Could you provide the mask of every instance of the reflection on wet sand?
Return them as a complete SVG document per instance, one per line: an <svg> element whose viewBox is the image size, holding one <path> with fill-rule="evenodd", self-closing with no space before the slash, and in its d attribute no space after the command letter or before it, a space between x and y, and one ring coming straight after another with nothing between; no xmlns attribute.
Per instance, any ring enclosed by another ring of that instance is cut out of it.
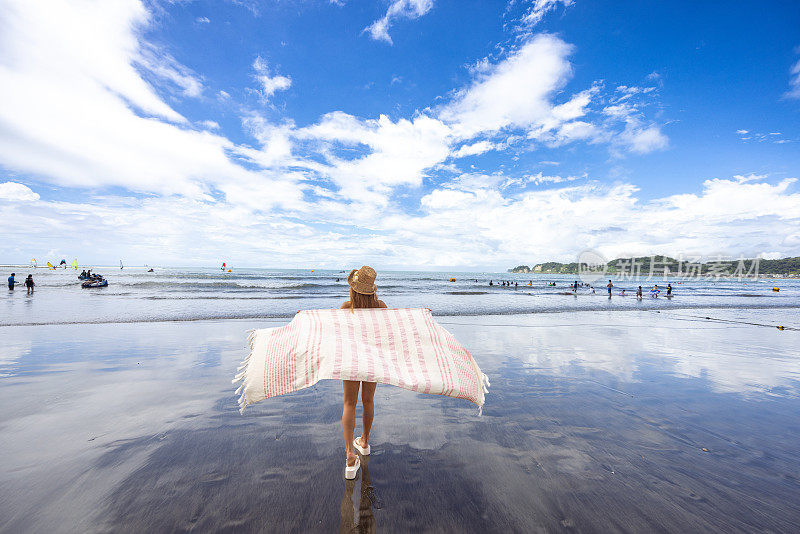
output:
<svg viewBox="0 0 800 534"><path fill-rule="evenodd" d="M228 321L201 323L37 327L3 329L0 346L0 398L0 532L97 531L127 532L236 530L240 532L421 531L497 532L566 531L757 531L792 532L800 519L800 420L800 363L796 333L680 322L644 311L515 317L518 326L487 326L512 320L498 317L451 318L449 329L471 350L493 382L482 418L469 403L378 386L372 450L355 482L344 481L341 463L341 384L325 381L312 388L260 403L240 416L229 380L245 350L243 332L264 322Z"/></svg>
<svg viewBox="0 0 800 534"><path fill-rule="evenodd" d="M345 480L344 488L345 488L341 506L341 521L339 530L340 534L369 534L377 532L377 527L372 507L381 508L376 504L375 489L371 484L369 470L369 462L370 456L361 456L361 468L359 476L354 480ZM360 496L358 508L358 521L355 520L353 497L353 491L358 482L360 487Z"/></svg>

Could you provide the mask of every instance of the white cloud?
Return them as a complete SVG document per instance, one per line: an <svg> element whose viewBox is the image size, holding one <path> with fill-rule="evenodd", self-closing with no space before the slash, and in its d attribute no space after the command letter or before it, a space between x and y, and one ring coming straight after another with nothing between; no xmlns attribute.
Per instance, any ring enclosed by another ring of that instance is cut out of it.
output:
<svg viewBox="0 0 800 534"><path fill-rule="evenodd" d="M170 82L179 88L185 96L194 97L198 97L202 94L203 88L202 80L188 68L181 64L168 54L150 47L145 47L136 62L144 67L163 80Z"/></svg>
<svg viewBox="0 0 800 534"><path fill-rule="evenodd" d="M394 20L403 18L412 19L418 18L426 14L433 6L433 0L393 0L383 17L375 21L364 29L374 40L380 40L392 44L392 40L388 32L388 30Z"/></svg>
<svg viewBox="0 0 800 534"><path fill-rule="evenodd" d="M427 215L412 220L396 219L392 224L407 231L408 245L424 248L424 239L435 242L440 250L447 244L470 264L478 264L481 254L490 253L493 258L505 258L509 266L520 258L519 250L531 251L527 261L541 261L556 258L566 261L574 261L576 246L600 249L608 258L627 253L705 254L711 249L737 256L741 253L752 256L765 250L789 254L799 246L786 236L796 235L800 227L800 194L789 192L795 181L789 178L774 185L757 181L741 181L736 178L707 180L701 193L670 196L645 202L637 198L638 188L629 184L606 186L594 183L518 193L502 196L490 185L482 189L480 182L452 183L445 189L436 189L422 199L422 203L427 209ZM542 183L557 183L560 178L541 177ZM775 225L780 225L786 231L774 232Z"/></svg>
<svg viewBox="0 0 800 534"><path fill-rule="evenodd" d="M211 22L209 18L204 16L200 16L202 17L198 17L194 20L199 24L207 24Z"/></svg>
<svg viewBox="0 0 800 534"><path fill-rule="evenodd" d="M573 48L555 36L544 34L532 38L502 61L488 68L478 76L475 82L465 89L457 93L453 101L440 109L440 117L452 124L457 136L469 138L481 132L498 131L507 127L532 128L538 126L551 117L553 110L551 99L555 91L563 87L571 75L572 70L567 58Z"/></svg>
<svg viewBox="0 0 800 534"><path fill-rule="evenodd" d="M184 118L162 101L150 85L146 83L134 67L135 63L145 63L136 32L149 23L149 13L139 1L113 2L71 2L54 0L46 3L21 0L5 0L3 10L3 71L5 94L28 84L31 91L41 94L47 92L57 93L64 88L89 90L102 83L106 91L122 97L123 101L144 113L176 122L185 122Z"/></svg>
<svg viewBox="0 0 800 534"><path fill-rule="evenodd" d="M253 69L257 72L254 76L255 80L259 83L260 88L257 92L265 102L276 92L286 90L291 86L292 82L291 78L286 76L280 75L271 76L267 62L259 56L253 61Z"/></svg>
<svg viewBox="0 0 800 534"><path fill-rule="evenodd" d="M34 2L7 0L4 6L0 76L0 161L9 168L61 186L89 188L118 187L141 193L210 198L211 192L232 192L246 185L263 190L274 186L275 196L263 206L297 203L302 196L296 178L250 170L228 157L235 146L229 139L209 132L190 129L186 120L165 103L133 65L153 65L154 48L140 42L139 34L150 19L141 2ZM170 58L157 64L171 70L179 77L188 72ZM192 94L191 84L185 89Z"/></svg>
<svg viewBox="0 0 800 534"><path fill-rule="evenodd" d="M633 126L627 127L621 135L620 139L632 153L644 154L665 149L669 146L668 138L662 133L660 127L656 125L650 125L645 127Z"/></svg>
<svg viewBox="0 0 800 534"><path fill-rule="evenodd" d="M554 184L574 181L581 177L577 176L571 176L549 175L544 175L541 171L535 175L526 177L526 181L537 185L546 184Z"/></svg>
<svg viewBox="0 0 800 534"><path fill-rule="evenodd" d="M401 119L395 122L383 115L375 120L362 120L342 112L335 112L326 115L316 124L293 133L299 138L317 142L326 162L322 164L312 162L298 163L333 181L347 198L363 198L383 205L387 202L388 188L403 185L420 186L426 170L445 160L449 156L450 129L440 121L424 115L420 115L411 120Z"/></svg>
<svg viewBox="0 0 800 534"><path fill-rule="evenodd" d="M290 119L269 120L255 112L242 111L244 128L253 138L252 146L234 142L221 134L215 121L181 117L153 87L164 81L183 95L202 92L202 78L164 53L159 64L141 36L149 15L138 2L89 4L54 1L47 6L10 0L0 43L0 161L7 169L83 193L83 202L44 201L20 182L0 184L1 198L36 202L0 202L0 218L26 228L33 249L48 251L56 238L67 249L84 247L71 230L82 223L107 229L94 245L111 256L156 258L165 263L215 263L220 250L239 263L337 266L351 260L410 266L516 264L522 252L540 255L531 259L572 259L575 249L598 248L608 256L624 252L688 253L725 249L733 253L800 253L800 199L792 179L769 185L763 176L745 175L706 181L699 192L644 201L632 184L599 185L583 175L531 173L461 173L453 159L518 145L555 145L578 142L607 143L614 153L646 153L669 145L661 127L644 113L658 91L636 85L617 85L606 91L600 83L576 93L563 92L572 74L569 44L550 34L521 38L518 47L472 71L475 80L436 107L405 117L364 118L334 110L307 127L298 128ZM259 80L259 89L266 98L292 85L258 58L252 67L269 81ZM73 36L82 34L98 55L78 53ZM230 110L236 101L229 93L219 90L215 96ZM0 239L0 256L9 257L16 249ZM108 196L109 187L145 195Z"/></svg>
<svg viewBox="0 0 800 534"><path fill-rule="evenodd" d="M479 155L497 148L495 144L484 140L475 143L461 146L458 150L453 153L453 157L458 158L469 156Z"/></svg>
<svg viewBox="0 0 800 534"><path fill-rule="evenodd" d="M583 121L571 121L560 126L553 139L547 143L553 146L557 146L566 142L570 142L578 140L584 140L596 138L600 133L597 127L590 123Z"/></svg>
<svg viewBox="0 0 800 534"><path fill-rule="evenodd" d="M539 24L547 13L554 10L560 4L564 6L565 8L570 6L575 2L572 0L534 0L532 4L521 20L522 25L529 28Z"/></svg>
<svg viewBox="0 0 800 534"><path fill-rule="evenodd" d="M624 130L614 133L606 130L605 135L610 139L615 155L619 155L623 152L629 152L639 154L643 154L666 149L669 145L669 139L661 130L661 126L655 123L646 123L642 114L637 105L627 102L623 102L603 108L602 113L608 117L610 121L624 124Z"/></svg>
<svg viewBox="0 0 800 534"><path fill-rule="evenodd" d="M750 142L762 143L766 142L776 144L783 144L793 142L793 140L782 138L782 132L769 132L767 133L750 131L745 129L735 130L741 141Z"/></svg>
<svg viewBox="0 0 800 534"><path fill-rule="evenodd" d="M34 201L39 200L40 195L34 192L28 187L20 183L8 181L9 182L0 183L0 200L17 201Z"/></svg>
<svg viewBox="0 0 800 534"><path fill-rule="evenodd" d="M790 89L785 94L786 97L791 98L800 98L800 59L790 68Z"/></svg>

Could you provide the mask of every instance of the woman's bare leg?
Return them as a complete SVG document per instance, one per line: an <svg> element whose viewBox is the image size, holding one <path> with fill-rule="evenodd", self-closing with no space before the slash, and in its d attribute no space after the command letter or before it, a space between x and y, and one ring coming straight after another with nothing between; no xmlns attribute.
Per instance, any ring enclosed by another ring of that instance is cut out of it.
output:
<svg viewBox="0 0 800 534"><path fill-rule="evenodd" d="M353 451L353 447L352 443L355 426L355 410L357 402L360 382L354 381L344 380L343 384L344 400L342 418L342 424L347 462L349 466L354 465L356 457Z"/></svg>
<svg viewBox="0 0 800 534"><path fill-rule="evenodd" d="M373 421L374 415L374 396L376 389L377 383L373 382L362 382L363 428L362 433L359 439L359 445L366 448L369 444L369 435Z"/></svg>

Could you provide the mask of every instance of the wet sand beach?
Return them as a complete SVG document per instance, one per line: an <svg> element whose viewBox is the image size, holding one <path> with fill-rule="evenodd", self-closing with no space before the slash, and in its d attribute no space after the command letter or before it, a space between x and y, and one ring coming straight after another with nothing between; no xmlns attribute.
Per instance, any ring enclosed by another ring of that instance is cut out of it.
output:
<svg viewBox="0 0 800 534"><path fill-rule="evenodd" d="M688 532L794 532L800 519L800 360L798 331L696 319L708 315L729 320L799 326L798 309L746 310L597 311L501 316L436 317L471 351L492 382L482 416L466 401L422 395L379 384L371 455L355 482L344 481L341 435L341 383L324 381L309 389L252 405L240 416L231 379L245 352L245 330L284 324L287 319L0 327L0 532L138 532L211 531L264 532Z"/></svg>

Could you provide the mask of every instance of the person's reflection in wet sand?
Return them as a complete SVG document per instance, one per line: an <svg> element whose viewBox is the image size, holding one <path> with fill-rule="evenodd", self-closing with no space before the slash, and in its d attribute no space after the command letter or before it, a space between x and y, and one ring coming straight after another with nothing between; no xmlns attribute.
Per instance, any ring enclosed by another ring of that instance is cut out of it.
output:
<svg viewBox="0 0 800 534"><path fill-rule="evenodd" d="M373 513L374 488L371 486L368 465L370 456L361 456L361 492L359 506L359 515L358 522L356 525L352 496L356 480L345 480L345 491L341 503L341 510L340 534L348 533L355 533L364 534L377 532L375 519Z"/></svg>

